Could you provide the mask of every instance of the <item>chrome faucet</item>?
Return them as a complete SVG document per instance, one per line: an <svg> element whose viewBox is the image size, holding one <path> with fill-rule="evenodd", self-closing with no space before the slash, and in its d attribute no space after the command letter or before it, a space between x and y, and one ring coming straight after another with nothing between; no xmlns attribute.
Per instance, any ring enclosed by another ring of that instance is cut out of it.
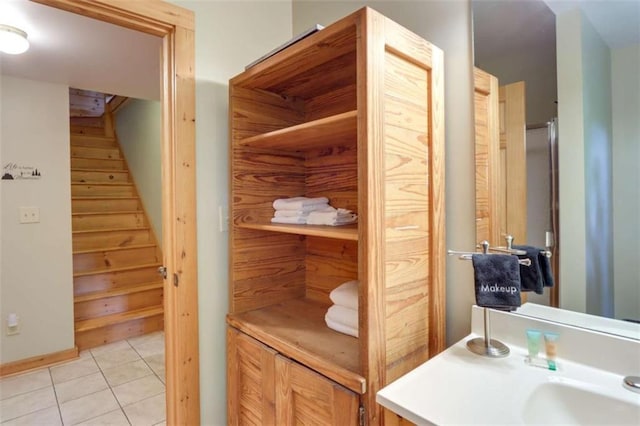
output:
<svg viewBox="0 0 640 426"><path fill-rule="evenodd" d="M623 384L625 388L633 392L640 393L640 377L636 376L626 376L623 380Z"/></svg>

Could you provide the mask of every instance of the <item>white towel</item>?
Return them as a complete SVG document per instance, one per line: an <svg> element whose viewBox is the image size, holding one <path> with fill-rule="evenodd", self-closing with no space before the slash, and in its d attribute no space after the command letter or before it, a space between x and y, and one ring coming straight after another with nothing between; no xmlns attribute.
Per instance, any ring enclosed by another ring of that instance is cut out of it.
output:
<svg viewBox="0 0 640 426"><path fill-rule="evenodd" d="M306 217L294 216L290 217L275 217L271 218L271 222L273 223L290 224L305 224L306 222Z"/></svg>
<svg viewBox="0 0 640 426"><path fill-rule="evenodd" d="M358 329L358 311L353 309L347 308L343 306L337 305L332 305L327 312L326 317L332 321L354 329Z"/></svg>
<svg viewBox="0 0 640 426"><path fill-rule="evenodd" d="M346 209L339 208L334 210L331 206L330 208L318 211L311 211L307 219L307 224L320 225L326 225L335 226L353 223L357 221L357 215Z"/></svg>
<svg viewBox="0 0 640 426"><path fill-rule="evenodd" d="M355 329L334 321L329 318L325 314L325 321L328 327L338 332L352 336L358 338L358 330L356 327Z"/></svg>
<svg viewBox="0 0 640 426"><path fill-rule="evenodd" d="M302 216L308 216L309 213L316 210L321 210L329 206L326 204L321 204L317 205L314 205L303 208L299 210L275 210L274 217L281 217Z"/></svg>
<svg viewBox="0 0 640 426"><path fill-rule="evenodd" d="M332 291L331 291L329 296L331 300L334 304L346 307L351 309L358 310L358 290L359 282L356 280L352 280L344 283L339 286Z"/></svg>
<svg viewBox="0 0 640 426"><path fill-rule="evenodd" d="M306 207L327 204L329 200L325 197L310 198L304 197L294 197L292 198L278 199L273 202L273 208L276 210L298 210L302 209Z"/></svg>

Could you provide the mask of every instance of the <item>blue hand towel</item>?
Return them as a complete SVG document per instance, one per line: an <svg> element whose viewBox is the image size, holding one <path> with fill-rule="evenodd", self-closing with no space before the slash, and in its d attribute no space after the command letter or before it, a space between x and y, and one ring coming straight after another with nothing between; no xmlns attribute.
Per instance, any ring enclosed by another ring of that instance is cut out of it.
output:
<svg viewBox="0 0 640 426"><path fill-rule="evenodd" d="M541 274L543 281L544 287L553 287L554 283L554 280L551 265L551 259L545 255L541 252L538 256L539 263Z"/></svg>
<svg viewBox="0 0 640 426"><path fill-rule="evenodd" d="M472 254L472 261L474 268L476 303L478 306L510 311L515 309L521 305L520 286L520 270L517 256L496 254Z"/></svg>
<svg viewBox="0 0 640 426"><path fill-rule="evenodd" d="M542 249L536 247L525 245L513 245L512 248L515 249L525 251L527 255L519 255L519 259L528 259L532 262L530 266L520 265L521 286L521 290L526 292L533 291L538 294L543 294L544 280L540 264L541 253Z"/></svg>

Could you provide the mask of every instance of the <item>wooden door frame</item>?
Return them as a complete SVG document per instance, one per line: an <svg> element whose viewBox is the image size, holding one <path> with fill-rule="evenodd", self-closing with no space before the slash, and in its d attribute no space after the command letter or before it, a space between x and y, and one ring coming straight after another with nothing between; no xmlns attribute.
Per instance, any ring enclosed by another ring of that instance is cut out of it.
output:
<svg viewBox="0 0 640 426"><path fill-rule="evenodd" d="M157 36L163 38L162 59L162 88L161 97L162 119L162 204L163 260L169 278L164 280L164 295L166 378L166 423L172 425L179 424L196 425L200 423L198 327L196 211L195 158L195 21L192 11L158 0L135 1L117 0L31 0L39 3L95 19Z"/></svg>

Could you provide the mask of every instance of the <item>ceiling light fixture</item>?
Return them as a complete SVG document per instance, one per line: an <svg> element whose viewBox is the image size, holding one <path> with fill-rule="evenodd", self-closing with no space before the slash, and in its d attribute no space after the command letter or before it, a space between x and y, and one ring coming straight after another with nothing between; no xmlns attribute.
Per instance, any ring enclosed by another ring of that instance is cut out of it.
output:
<svg viewBox="0 0 640 426"><path fill-rule="evenodd" d="M21 29L8 25L0 24L0 52L11 54L20 54L25 52L29 47L29 43L27 39L27 33Z"/></svg>

